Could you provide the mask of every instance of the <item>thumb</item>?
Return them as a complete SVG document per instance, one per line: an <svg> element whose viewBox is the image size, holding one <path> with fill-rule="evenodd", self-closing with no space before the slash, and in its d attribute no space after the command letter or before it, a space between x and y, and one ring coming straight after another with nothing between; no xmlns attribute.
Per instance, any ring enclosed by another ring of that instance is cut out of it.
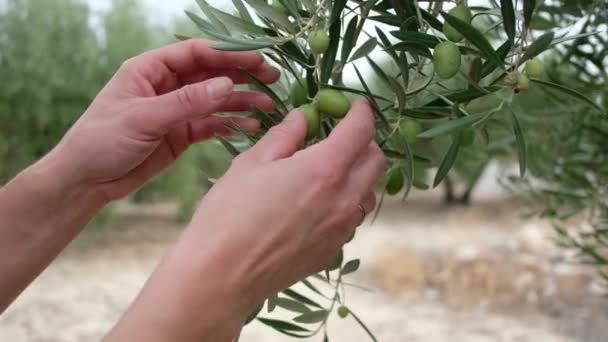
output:
<svg viewBox="0 0 608 342"><path fill-rule="evenodd" d="M143 110L137 112L143 113L138 117L134 118L136 122L144 122L150 129L157 130L164 133L170 128L177 124L190 121L197 118L208 116L221 110L222 106L230 97L234 90L234 85L231 79L227 77L217 77L202 82L186 85L172 92L158 96L144 99L145 104Z"/></svg>
<svg viewBox="0 0 608 342"><path fill-rule="evenodd" d="M304 143L307 130L307 123L304 113L299 109L295 109L289 113L281 123L271 128L265 136L252 148L246 154L246 158L261 162L268 162L289 157L299 150Z"/></svg>

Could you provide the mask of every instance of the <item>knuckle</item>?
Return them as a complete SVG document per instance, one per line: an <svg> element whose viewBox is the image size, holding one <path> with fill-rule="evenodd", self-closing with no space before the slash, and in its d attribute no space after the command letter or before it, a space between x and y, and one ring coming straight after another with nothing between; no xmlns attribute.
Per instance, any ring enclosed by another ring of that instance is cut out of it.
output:
<svg viewBox="0 0 608 342"><path fill-rule="evenodd" d="M131 57L123 62L119 68L119 71L123 73L130 73L134 71L135 67L137 64L137 57Z"/></svg>
<svg viewBox="0 0 608 342"><path fill-rule="evenodd" d="M198 88L191 85L187 85L179 89L176 94L179 105L183 108L188 111L192 110L194 106L195 100L198 96Z"/></svg>
<svg viewBox="0 0 608 342"><path fill-rule="evenodd" d="M242 153L232 159L230 169L240 169L246 167L249 162L248 160L247 153Z"/></svg>
<svg viewBox="0 0 608 342"><path fill-rule="evenodd" d="M342 173L339 168L334 166L333 163L328 162L322 163L315 167L313 173L313 177L318 180L321 185L325 187L334 188L338 186L342 183L344 177Z"/></svg>

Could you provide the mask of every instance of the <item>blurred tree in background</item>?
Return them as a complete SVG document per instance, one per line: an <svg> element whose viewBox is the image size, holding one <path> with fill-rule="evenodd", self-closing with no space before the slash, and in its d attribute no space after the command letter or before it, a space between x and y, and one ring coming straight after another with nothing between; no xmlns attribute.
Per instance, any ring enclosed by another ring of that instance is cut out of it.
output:
<svg viewBox="0 0 608 342"><path fill-rule="evenodd" d="M176 18L168 24L154 24L139 1L127 0L114 0L110 9L102 13L92 13L87 3L81 0L0 0L0 122L0 184L5 183L18 172L41 157L51 149L86 109L95 96L124 61L147 50L173 42L172 34L176 32L189 33L195 30L188 20L182 17ZM177 165L134 195L136 200L170 196L178 199L181 204L183 218L187 218L197 200L208 185L207 177L218 177L229 164L228 154L213 143L204 143L187 152ZM205 173L200 169L205 165Z"/></svg>

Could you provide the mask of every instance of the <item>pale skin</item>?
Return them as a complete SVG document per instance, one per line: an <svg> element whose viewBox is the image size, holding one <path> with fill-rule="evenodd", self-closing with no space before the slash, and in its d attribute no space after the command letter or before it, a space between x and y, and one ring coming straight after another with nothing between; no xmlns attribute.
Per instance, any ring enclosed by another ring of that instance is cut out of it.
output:
<svg viewBox="0 0 608 342"><path fill-rule="evenodd" d="M271 294L325 268L338 250L361 222L360 204L368 214L377 204L372 188L385 171L386 163L382 153L373 140L375 132L373 114L367 101L358 98L346 116L327 139L305 149L306 122L303 113L295 109L255 146L235 159L227 172L201 201L191 221L175 244L168 250L136 299L104 340L113 341L231 341L250 312ZM146 53L127 61L57 146L43 158L22 172L0 190L0 314L35 279L104 206L136 190L171 164L191 145L218 135L231 134L224 124L230 121L251 132L258 129L257 120L220 117L214 113L248 111L252 105L270 111L275 103L262 93L235 91L234 84L247 82L239 68L247 69L264 82L272 83L280 77L278 70L266 64L258 52L222 52L211 49L207 41L191 40Z"/></svg>

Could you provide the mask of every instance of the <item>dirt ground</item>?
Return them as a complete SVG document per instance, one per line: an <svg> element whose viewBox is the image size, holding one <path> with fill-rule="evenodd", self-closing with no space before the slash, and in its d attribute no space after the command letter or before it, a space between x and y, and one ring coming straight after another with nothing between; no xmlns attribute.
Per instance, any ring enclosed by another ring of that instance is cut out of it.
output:
<svg viewBox="0 0 608 342"><path fill-rule="evenodd" d="M589 270L569 264L568 256L554 248L548 238L551 231L544 222L520 220L521 204L506 199L492 190L478 194L472 206L445 208L436 194L417 195L406 205L389 199L374 225L367 224L359 229L357 237L346 249L347 258L362 258L362 267L348 281L371 290L348 289L348 304L368 325L381 341L416 341L527 342L546 341L565 342L584 341L608 341L608 312L605 300L600 297ZM166 204L137 206L122 204L120 217L110 227L90 230L70 246L0 319L0 341L70 342L99 340L120 316L137 293L165 250L179 235L181 227L173 222L174 206ZM329 330L332 341L370 341L363 332L350 318L330 320ZM244 329L241 342L267 342L291 340L255 322ZM275 313L274 317L289 317L284 313Z"/></svg>

